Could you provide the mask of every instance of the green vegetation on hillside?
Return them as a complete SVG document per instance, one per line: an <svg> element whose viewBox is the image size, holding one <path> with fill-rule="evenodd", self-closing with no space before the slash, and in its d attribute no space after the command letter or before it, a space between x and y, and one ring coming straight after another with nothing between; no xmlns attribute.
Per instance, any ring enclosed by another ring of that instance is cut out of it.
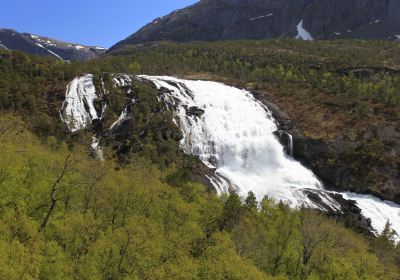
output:
<svg viewBox="0 0 400 280"><path fill-rule="evenodd" d="M63 85L78 74L91 73L100 76L105 72L114 73L132 73L188 75L194 73L209 73L231 79L258 83L258 88L266 85L287 88L307 88L313 91L321 91L331 95L337 95L348 102L362 107L366 99L392 106L400 106L400 97L398 90L400 86L400 43L384 41L335 41L307 42L281 39L264 41L243 41L181 44L173 43L160 43L154 46L133 47L119 52L115 55L87 62L79 62L68 64L49 58L35 57L20 53L0 51L0 68L2 75L0 87L2 89L0 97L2 108L25 108L31 111L42 104L37 104L44 89L48 92L59 93L64 91ZM14 98L10 98L11 92L18 95ZM359 114L363 108L357 108Z"/></svg>
<svg viewBox="0 0 400 280"><path fill-rule="evenodd" d="M108 105L105 111L103 122L103 127L109 127L118 117L128 104L132 112L132 116L122 136L108 137L109 145L118 151L120 158L130 153L141 154L153 162L158 164L161 169L165 168L175 163L182 165L184 158L183 153L179 148L177 143L182 137L180 129L173 123L173 112L170 110L163 110L163 104L158 101L158 91L153 87L146 83L133 82L132 89L135 94L135 101L133 105L131 101L132 96L128 97L123 90L112 86L109 75L106 75L105 86L109 91L105 98Z"/></svg>
<svg viewBox="0 0 400 280"><path fill-rule="evenodd" d="M49 58L36 57L16 52L0 51L0 279L270 279L390 279L400 279L400 247L392 245L390 230L378 238L366 237L344 227L341 223L310 210L291 210L287 206L265 199L258 203L251 193L243 202L235 193L218 198L214 193L207 192L204 186L190 181L185 171L191 160L182 156L178 148L179 133L173 125L171 111L161 112L153 89L145 85L136 85L139 100L129 131L131 135L123 143L113 139L109 146L123 153L116 157L112 149L106 151L104 162L94 159L90 150L91 134L83 132L71 136L59 118L59 109L64 97L66 85L77 75L93 73L96 77L119 72L210 77L273 92L284 102L294 101L333 107L330 117L340 115L342 111L352 111L348 116L356 125L372 110L376 120L399 120L400 44L385 42L318 42L310 43L287 40L266 41L176 44L169 43L131 49L125 53L83 63L65 63ZM397 159L383 157L387 143L365 141L366 149L350 150L347 161L350 166L359 159L372 164L390 160L395 164ZM126 101L122 93L108 85L111 90L105 122L108 126L118 115ZM329 127L325 127L325 133L332 133ZM110 77L106 75L105 83L110 83Z"/></svg>
<svg viewBox="0 0 400 280"><path fill-rule="evenodd" d="M388 240L388 236L383 236L369 243L360 236L345 228L340 224L310 210L295 211L264 198L259 211L254 196L250 194L243 203L236 194L219 198L214 194L206 192L203 186L184 181L177 182L174 187L165 182L165 178L175 170L169 169L162 171L142 157L134 157L127 166L117 166L111 159L100 162L90 158L87 150L81 145L71 147L50 137L44 142L23 128L23 124L18 119L2 115L1 120L0 153L0 279L211 279L399 279L398 253Z"/></svg>
<svg viewBox="0 0 400 280"><path fill-rule="evenodd" d="M172 43L162 43L158 46L146 47L135 47L121 51L120 55L125 55L132 61L138 62L143 72L159 74L183 74L193 72L203 72L214 73L227 78L273 84L286 88L296 86L338 95L343 98L354 101L367 99L393 106L400 106L400 96L397 89L400 88L400 48L399 43L362 41L308 42L281 39L264 41L244 41L178 44Z"/></svg>

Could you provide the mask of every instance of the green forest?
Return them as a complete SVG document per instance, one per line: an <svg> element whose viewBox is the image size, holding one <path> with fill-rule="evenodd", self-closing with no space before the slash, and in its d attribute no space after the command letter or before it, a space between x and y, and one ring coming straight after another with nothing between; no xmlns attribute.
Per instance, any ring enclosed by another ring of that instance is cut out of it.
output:
<svg viewBox="0 0 400 280"><path fill-rule="evenodd" d="M279 40L180 44L160 43L132 48L86 62L67 63L51 58L38 57L16 52L0 51L0 279L127 279L239 279L314 280L400 279L400 247L393 243L390 227L377 237L358 232L347 223L308 209L293 210L281 203L265 198L259 202L251 192L244 199L235 193L219 196L191 178L190 172L197 167L196 159L184 155L178 148L179 132L173 124L171 111L159 113L156 93L148 86L136 85L141 101L133 117L137 126L132 127L128 141L121 143L110 142L102 162L90 150L91 134L85 131L72 135L58 117L67 84L76 76L88 73L106 77L105 81L110 83L108 73L152 74L212 78L282 92L300 88L309 99L321 92L335 102L356 112L350 117L359 120L372 109L386 107L384 111L376 110L375 114L381 118L400 119L400 44L392 42L342 41L310 43L283 39ZM121 110L124 101L119 90L110 91L106 122L114 119ZM149 129L145 136L137 135L146 123Z"/></svg>
<svg viewBox="0 0 400 280"><path fill-rule="evenodd" d="M400 86L400 43L386 41L330 41L308 42L285 39L276 39L265 41L243 41L200 43L167 43L163 42L127 48L95 60L84 62L65 63L51 58L36 57L21 53L0 51L2 77L0 86L2 90L0 97L2 108L20 108L24 106L31 110L37 109L37 99L44 89L59 93L63 85L79 74L90 73L100 76L104 73L122 73L158 75L167 75L171 74L185 76L198 73L208 74L212 77L222 77L226 80L253 82L256 88L265 86L283 89L308 89L311 93L321 91L327 94L336 96L348 103L355 103L361 107L366 106L369 101L396 108L400 105L398 90ZM21 95L28 91L34 91L29 100ZM14 92L16 98L9 98L10 91Z"/></svg>
<svg viewBox="0 0 400 280"><path fill-rule="evenodd" d="M282 204L265 199L258 203L252 193L243 201L234 193L229 196L218 197L213 193L207 192L202 185L183 180L168 183L168 176L177 172L176 167L172 166L163 170L144 157L133 155L128 164L122 165L110 159L100 163L91 157L87 146L76 144L72 147L51 137L40 139L26 129L24 123L17 118L3 113L0 130L0 185L1 189L0 212L0 279L399 279L400 250L390 242L391 234L389 230L378 238L365 238L338 222L311 210L294 211Z"/></svg>

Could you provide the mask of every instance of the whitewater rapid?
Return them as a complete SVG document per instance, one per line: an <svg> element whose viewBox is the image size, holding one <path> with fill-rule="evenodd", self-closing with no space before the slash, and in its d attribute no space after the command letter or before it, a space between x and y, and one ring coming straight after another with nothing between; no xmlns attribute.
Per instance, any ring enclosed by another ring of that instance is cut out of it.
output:
<svg viewBox="0 0 400 280"><path fill-rule="evenodd" d="M164 93L164 102L174 109L184 136L181 142L182 147L186 153L196 155L208 166L216 170L216 174L220 176L219 180L211 180L219 194L233 189L243 197L247 196L248 192L252 191L260 201L265 195L277 201L282 201L295 208L303 206L322 209L320 205L310 200L307 194L311 192L318 195L321 200L332 209L340 210L340 205L329 196L329 191L324 190L323 186L313 173L285 153L284 149L273 133L278 129L277 124L268 108L254 98L250 92L215 82L185 80L169 77L139 76L139 78L152 81L158 89L165 88L170 93ZM371 220L371 225L378 235L382 232L388 219L396 232L400 233L400 206L392 202L383 201L370 195L363 195L347 192L342 194L345 199L355 200L363 215ZM204 113L200 116L187 113L191 107L202 109Z"/></svg>

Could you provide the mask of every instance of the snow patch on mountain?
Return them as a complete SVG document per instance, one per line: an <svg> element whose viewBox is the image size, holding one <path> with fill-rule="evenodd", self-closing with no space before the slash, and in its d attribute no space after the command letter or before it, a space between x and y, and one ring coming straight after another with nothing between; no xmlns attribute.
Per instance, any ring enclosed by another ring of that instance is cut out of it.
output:
<svg viewBox="0 0 400 280"><path fill-rule="evenodd" d="M38 44L49 46L57 46L56 42L48 39L46 38L42 38L38 36L35 35L31 35L31 38L34 39L35 43Z"/></svg>
<svg viewBox="0 0 400 280"><path fill-rule="evenodd" d="M274 14L273 13L269 13L269 14L256 17L248 19L251 21L255 20L269 17L274 16Z"/></svg>
<svg viewBox="0 0 400 280"><path fill-rule="evenodd" d="M6 50L9 50L5 45L4 46L0 40L0 48L2 48Z"/></svg>
<svg viewBox="0 0 400 280"><path fill-rule="evenodd" d="M400 35L395 35L395 36L399 41L400 39Z"/></svg>
<svg viewBox="0 0 400 280"><path fill-rule="evenodd" d="M96 57L104 53L106 49L99 47L86 46L79 44L65 42L43 36L27 33L22 33L9 29L0 29L0 38L1 42L0 48L4 48L6 47L11 50L20 51L36 55L47 56L51 56L64 61L71 61L88 60Z"/></svg>
<svg viewBox="0 0 400 280"><path fill-rule="evenodd" d="M313 39L311 35L308 31L304 29L303 24L303 20L301 20L297 26L297 31L298 33L296 37L294 38L308 41L312 41Z"/></svg>
<svg viewBox="0 0 400 280"><path fill-rule="evenodd" d="M60 56L54 52L48 49L41 44L40 43L36 43L36 45L44 49L54 56L58 58L59 59L64 61L64 59Z"/></svg>

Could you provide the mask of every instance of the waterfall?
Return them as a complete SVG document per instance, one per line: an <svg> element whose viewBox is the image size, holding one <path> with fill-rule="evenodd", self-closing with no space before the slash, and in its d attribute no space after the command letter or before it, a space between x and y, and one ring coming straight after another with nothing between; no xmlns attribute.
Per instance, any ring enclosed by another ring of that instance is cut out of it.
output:
<svg viewBox="0 0 400 280"><path fill-rule="evenodd" d="M286 149L287 147L287 152L292 158L293 156L293 150L294 152L293 144L293 136L289 133L283 130L279 130L277 131L280 137L282 137L282 134L286 135L288 139L287 140L287 144Z"/></svg>
<svg viewBox="0 0 400 280"><path fill-rule="evenodd" d="M185 80L169 77L138 76L154 83L157 88L164 89L163 101L172 108L175 108L175 113L184 136L181 142L181 147L186 153L196 155L209 167L215 169L220 178L212 180L219 193L229 191L228 186L234 186L239 195L245 197L249 191L253 191L259 200L266 196L277 201L282 201L293 207L308 207L325 209L310 199L307 194L311 192L319 197L320 201L331 209L340 209L340 205L328 195L337 193L324 190L323 186L312 172L290 157L286 155L282 146L274 135L277 130L276 122L267 108L253 97L250 92L214 82ZM384 201L372 196L352 193L339 193L346 199L355 200L365 217L370 218L376 234L382 232L387 221L391 221L393 229L400 233L400 206L392 202ZM194 107L203 110L204 114L196 116L187 113L188 108ZM293 156L293 136L288 133L288 153ZM224 182L219 184L214 181Z"/></svg>
<svg viewBox="0 0 400 280"><path fill-rule="evenodd" d="M75 132L80 130L91 124L93 119L99 119L98 114L94 106L94 100L98 97L95 91L95 87L93 83L93 74L87 74L84 76L78 77L73 80L67 87L66 98L60 111L61 116L62 120L66 123L71 132Z"/></svg>
<svg viewBox="0 0 400 280"><path fill-rule="evenodd" d="M104 154L102 149L99 144L100 144L100 140L98 138L94 137L92 137L92 142L91 147L95 154L97 159L98 159L102 161L104 160Z"/></svg>
<svg viewBox="0 0 400 280"><path fill-rule="evenodd" d="M206 175L219 194L235 189L244 198L250 190L261 200L264 196L289 204L292 208L306 207L317 208L323 211L341 212L341 206L332 196L338 192L327 191L312 172L293 159L293 149L293 137L286 132L288 139L286 152L274 133L279 132L277 124L268 108L254 98L250 92L215 82L185 80L169 77L114 75L114 85L125 89L128 94L133 91L130 86L133 79L150 80L160 91L159 100L175 111L175 122L181 128L183 135L180 146L188 154L197 155L202 162L212 170L216 170L214 175ZM75 78L67 87L66 99L59 114L72 133L89 126L92 120L99 118L93 103L97 97L93 84L93 76L89 74ZM383 201L373 196L345 192L340 194L346 199L355 201L363 216L371 219L371 224L377 235L382 232L389 219L395 232L400 233L400 206L390 201ZM125 119L130 117L127 107L110 129L114 129ZM93 138L92 148L101 159L102 154L98 138Z"/></svg>
<svg viewBox="0 0 400 280"><path fill-rule="evenodd" d="M293 156L293 150L294 152L293 145L293 136L289 133L288 132L289 144L288 142L289 149L289 153L292 158Z"/></svg>
<svg viewBox="0 0 400 280"><path fill-rule="evenodd" d="M266 195L278 201L282 201L294 207L300 207L304 205L310 207L320 207L309 199L305 191L316 191L323 190L323 186L310 170L306 169L298 162L287 156L283 147L273 133L278 129L270 111L247 91L214 82L181 80L168 77L158 77L140 76L151 81L159 88L166 88L169 92L164 97L164 102L178 104L176 112L184 136L180 144L186 153L197 155L205 164L230 181L240 195L245 197L250 190L261 200ZM204 110L204 114L200 117L187 114L187 109L193 107ZM228 188L220 191L228 192ZM332 201L326 204L334 204Z"/></svg>

